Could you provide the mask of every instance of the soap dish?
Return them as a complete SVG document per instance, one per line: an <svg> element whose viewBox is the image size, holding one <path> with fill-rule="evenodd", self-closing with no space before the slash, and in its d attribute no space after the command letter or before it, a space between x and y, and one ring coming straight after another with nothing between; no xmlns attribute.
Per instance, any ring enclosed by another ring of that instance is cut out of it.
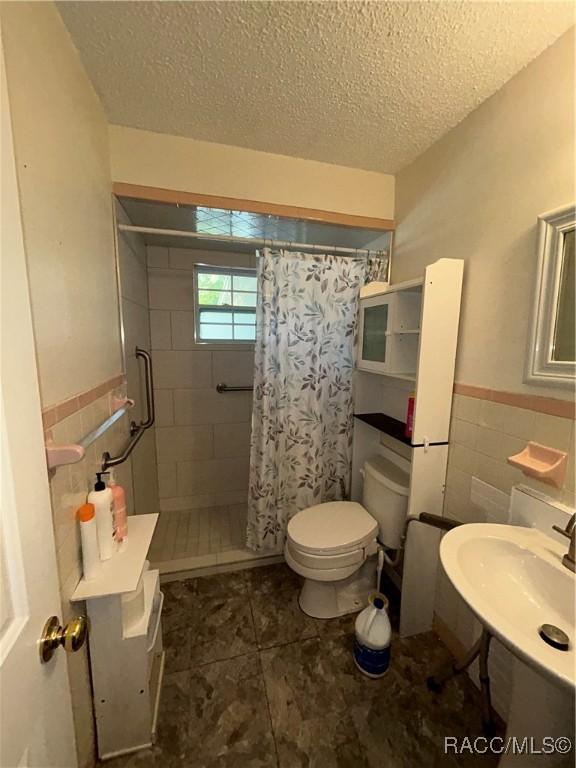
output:
<svg viewBox="0 0 576 768"><path fill-rule="evenodd" d="M530 441L524 450L519 453L508 458L508 463L521 469L523 473L560 488L563 484L567 465L567 453L559 450Z"/></svg>

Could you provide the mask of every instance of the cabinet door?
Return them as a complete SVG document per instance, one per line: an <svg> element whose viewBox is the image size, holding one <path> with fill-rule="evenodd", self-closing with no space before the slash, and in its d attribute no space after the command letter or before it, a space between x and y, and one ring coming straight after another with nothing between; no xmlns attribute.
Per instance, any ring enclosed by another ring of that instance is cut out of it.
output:
<svg viewBox="0 0 576 768"><path fill-rule="evenodd" d="M360 326L358 364L360 369L376 372L385 372L390 369L391 357L390 331L393 323L393 296L386 297L377 296L361 300L360 309Z"/></svg>

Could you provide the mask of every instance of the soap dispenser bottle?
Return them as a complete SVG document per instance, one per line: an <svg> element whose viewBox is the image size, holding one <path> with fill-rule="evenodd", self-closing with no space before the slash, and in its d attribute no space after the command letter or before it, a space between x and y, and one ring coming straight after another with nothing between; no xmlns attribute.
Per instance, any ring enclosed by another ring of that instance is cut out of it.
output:
<svg viewBox="0 0 576 768"><path fill-rule="evenodd" d="M114 535L113 512L113 497L112 490L106 486L102 478L108 472L99 472L95 474L97 479L94 486L94 490L89 493L87 499L88 503L93 504L95 509L96 522L100 560L107 560L111 558L114 552L115 544Z"/></svg>

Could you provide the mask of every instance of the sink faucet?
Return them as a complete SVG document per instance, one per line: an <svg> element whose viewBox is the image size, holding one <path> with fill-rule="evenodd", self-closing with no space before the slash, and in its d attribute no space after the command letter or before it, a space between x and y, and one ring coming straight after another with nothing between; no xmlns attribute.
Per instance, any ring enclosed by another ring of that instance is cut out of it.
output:
<svg viewBox="0 0 576 768"><path fill-rule="evenodd" d="M576 573L576 513L571 516L571 517L567 524L565 529L563 529L558 526L554 525L553 529L562 535L570 539L569 549L567 553L563 556L562 561L563 565L574 573Z"/></svg>

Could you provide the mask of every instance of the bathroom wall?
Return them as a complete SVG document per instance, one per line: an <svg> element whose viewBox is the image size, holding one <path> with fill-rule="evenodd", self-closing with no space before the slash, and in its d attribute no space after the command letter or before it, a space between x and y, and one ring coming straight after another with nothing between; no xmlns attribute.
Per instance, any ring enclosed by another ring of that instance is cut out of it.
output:
<svg viewBox="0 0 576 768"><path fill-rule="evenodd" d="M79 57L53 3L0 3L0 13L15 144L16 159L44 423L48 438L65 442L77 440L109 412L109 393L122 389L123 383L114 247L107 122L98 99L82 67ZM83 606L71 606L68 599L80 576L80 552L74 511L83 500L102 450L117 450L127 437L126 417L91 448L86 459L76 466L59 468L50 478L52 506L62 598L62 617L65 621ZM95 763L94 732L87 648L67 656L73 706L79 767L91 766ZM131 493L130 466L126 465L118 476Z"/></svg>
<svg viewBox="0 0 576 768"><path fill-rule="evenodd" d="M233 197L250 200L390 219L394 218L394 175L384 174L235 147L119 126L111 125L110 133L112 176L115 181L189 192Z"/></svg>
<svg viewBox="0 0 576 768"><path fill-rule="evenodd" d="M397 226L392 272L394 282L422 275L425 265L442 257L465 259L464 288L455 381L502 390L571 399L570 390L536 388L522 382L529 320L532 310L536 262L537 215L575 200L575 95L574 56L575 34L573 28L397 176Z"/></svg>
<svg viewBox="0 0 576 768"><path fill-rule="evenodd" d="M512 484L526 483L569 503L574 504L574 408L570 390L527 386L522 379L535 276L537 215L574 200L574 30L569 32L397 176L397 228L392 270L393 282L420 276L427 264L441 257L464 258L465 271L444 513L465 520L503 520ZM563 490L530 480L506 463L506 458L524 447L529 438L570 452L570 470ZM479 628L467 608L440 573L436 610L442 628L460 645L469 646ZM495 643L491 661L496 706L506 717L511 665L506 651Z"/></svg>
<svg viewBox="0 0 576 768"><path fill-rule="evenodd" d="M122 370L113 240L111 187L107 122L99 101L83 69L77 52L53 3L22 3L0 3L9 93L11 100L16 158L31 295L42 405L51 406L116 375Z"/></svg>
<svg viewBox="0 0 576 768"><path fill-rule="evenodd" d="M162 513L179 510L242 504L246 501L249 467L249 444L252 392L218 394L215 389L217 383L224 382L230 385L251 385L253 381L254 345L194 344L194 263L242 267L255 266L255 255L251 254L172 248L148 247L148 269L151 339L155 375L156 441L160 503Z"/></svg>
<svg viewBox="0 0 576 768"><path fill-rule="evenodd" d="M149 310L147 260L146 246L141 236L134 232L117 231L118 267L121 301L124 351L127 386L127 393L136 403L129 417L138 423L146 417L146 391L143 364L136 357L134 351L137 346L150 352L150 317ZM132 469L132 492L134 512L138 514L157 513L159 509L155 432L155 426L146 431L136 447L131 457ZM121 205L116 201L116 219L118 223L131 223Z"/></svg>

